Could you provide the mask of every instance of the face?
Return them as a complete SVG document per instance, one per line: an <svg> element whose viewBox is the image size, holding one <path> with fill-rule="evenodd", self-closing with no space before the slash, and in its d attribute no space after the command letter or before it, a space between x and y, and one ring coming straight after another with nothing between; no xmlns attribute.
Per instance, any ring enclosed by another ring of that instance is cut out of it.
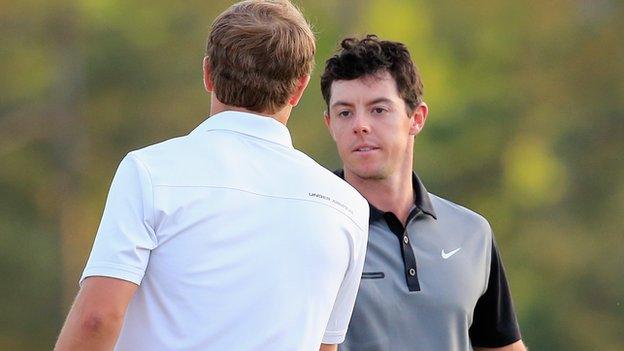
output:
<svg viewBox="0 0 624 351"><path fill-rule="evenodd" d="M345 173L362 179L384 180L407 168L411 174L414 136L419 133L423 126L427 115L427 106L423 103L410 113L404 101L399 95L395 81L389 73L385 73L353 80L341 80L332 82L329 109L325 116L325 122L337 146L338 152L344 164Z"/></svg>

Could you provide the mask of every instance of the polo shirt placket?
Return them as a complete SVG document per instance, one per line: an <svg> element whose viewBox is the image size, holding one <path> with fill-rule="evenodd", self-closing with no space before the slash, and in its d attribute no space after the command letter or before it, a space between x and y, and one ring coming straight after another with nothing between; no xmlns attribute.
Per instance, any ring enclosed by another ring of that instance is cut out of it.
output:
<svg viewBox="0 0 624 351"><path fill-rule="evenodd" d="M436 220L435 212L428 197L426 197L426 190L416 175L413 173L413 185L418 188L414 190L415 203L408 216L405 228L393 212L384 212L369 204L370 208L370 222L378 221L382 219L386 222L388 228L397 238L399 242L404 267L406 283L409 291L421 291L420 284L418 277L418 266L416 257L411 242L409 229L412 222L424 219L423 216L429 216ZM412 238L416 237L416 233L411 233ZM343 173L337 172L342 177L344 177Z"/></svg>
<svg viewBox="0 0 624 351"><path fill-rule="evenodd" d="M407 226L404 228L399 219L391 212L382 213L378 209L371 207L371 212L378 211L386 222L391 232L396 236L399 241L405 272L406 283L409 291L420 291L420 286L418 278L418 267L414 251L410 243L408 227L410 222L417 219L418 216L423 215L423 212L419 209L414 208L410 213L407 220Z"/></svg>

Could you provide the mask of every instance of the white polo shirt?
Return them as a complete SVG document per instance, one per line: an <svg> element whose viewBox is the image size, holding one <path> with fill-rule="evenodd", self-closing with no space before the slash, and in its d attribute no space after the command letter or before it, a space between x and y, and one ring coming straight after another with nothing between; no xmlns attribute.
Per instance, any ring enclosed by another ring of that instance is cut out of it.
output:
<svg viewBox="0 0 624 351"><path fill-rule="evenodd" d="M210 117L190 134L129 153L122 161L114 178L92 252L81 279L91 276L108 276L126 280L140 285L129 305L116 350L267 350L317 351L321 343L341 343L344 339L360 280L366 249L369 209L366 201L348 184L293 147L287 127L271 118L240 112L223 112Z"/></svg>

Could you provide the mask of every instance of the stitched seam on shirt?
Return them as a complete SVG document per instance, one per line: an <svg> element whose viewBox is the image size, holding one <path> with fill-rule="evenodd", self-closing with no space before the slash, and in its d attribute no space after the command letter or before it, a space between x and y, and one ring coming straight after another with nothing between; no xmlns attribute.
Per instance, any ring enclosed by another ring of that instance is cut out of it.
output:
<svg viewBox="0 0 624 351"><path fill-rule="evenodd" d="M92 264L89 264L86 269L87 271L96 268L107 268L121 270L131 273L143 275L145 271L141 268L139 268L127 265L112 262L104 261L96 261Z"/></svg>
<svg viewBox="0 0 624 351"><path fill-rule="evenodd" d="M335 337L337 336L341 336L346 333L347 329L344 329L340 331L325 331L325 336Z"/></svg>
<svg viewBox="0 0 624 351"><path fill-rule="evenodd" d="M145 275L145 271L140 270L134 271L118 265L110 264L112 265L100 265L90 266L85 269L81 276L79 283L81 284L86 279L90 277L109 277L126 280L130 281L139 285Z"/></svg>
<svg viewBox="0 0 624 351"><path fill-rule="evenodd" d="M152 202L150 224L154 233L154 237L156 240L156 244L158 247L158 237L155 232L155 194L154 187L153 178L149 169L142 160L141 160L134 154L129 154L129 156L133 158L146 172L150 183L150 187L152 194L151 198Z"/></svg>
<svg viewBox="0 0 624 351"><path fill-rule="evenodd" d="M258 193L251 191L238 188L221 186L201 185L174 185L160 184L158 185L154 185L154 187L161 187L184 188L202 188L225 189L234 190L251 194L258 196L281 199L309 202L326 206L331 208L344 215L352 221L361 231L365 229L354 219L347 213L343 211L339 208L323 202L306 199L292 197L272 195Z"/></svg>
<svg viewBox="0 0 624 351"><path fill-rule="evenodd" d="M481 294L482 297L487 291L489 287L489 280L491 274L492 274L491 270L492 260L494 252L494 236L493 232L490 227L489 234L490 232L488 244L489 248L489 255L486 256L485 273L485 282L483 290Z"/></svg>

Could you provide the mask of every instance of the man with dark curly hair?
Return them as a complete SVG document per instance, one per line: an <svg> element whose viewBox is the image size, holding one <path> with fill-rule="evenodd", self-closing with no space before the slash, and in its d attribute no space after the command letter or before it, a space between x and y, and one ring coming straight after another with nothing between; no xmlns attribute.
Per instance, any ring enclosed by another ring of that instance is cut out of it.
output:
<svg viewBox="0 0 624 351"><path fill-rule="evenodd" d="M524 350L503 265L489 224L485 218L463 207L429 193L413 171L413 139L423 130L429 109L423 99L423 84L406 47L402 43L380 40L374 35L362 39L344 39L338 53L327 61L321 80L322 93L327 106L325 122L336 144L345 169L336 172L353 186L368 200L370 207L369 242L361 284L345 343L339 349L343 351L378 351L505 350Z"/></svg>

